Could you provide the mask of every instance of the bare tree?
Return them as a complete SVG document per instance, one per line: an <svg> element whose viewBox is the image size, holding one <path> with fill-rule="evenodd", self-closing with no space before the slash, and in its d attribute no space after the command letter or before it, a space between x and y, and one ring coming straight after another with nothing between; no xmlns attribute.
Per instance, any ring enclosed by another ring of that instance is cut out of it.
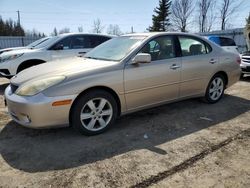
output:
<svg viewBox="0 0 250 188"><path fill-rule="evenodd" d="M215 1L213 0L198 0L198 4L199 20L199 28L200 32L205 32L210 30L212 26L212 22L208 23L208 16L210 11L215 11L211 9L213 8L211 7L215 7L214 6Z"/></svg>
<svg viewBox="0 0 250 188"><path fill-rule="evenodd" d="M81 26L78 27L78 32L83 32L83 27Z"/></svg>
<svg viewBox="0 0 250 188"><path fill-rule="evenodd" d="M222 0L221 6L219 7L221 23L221 30L225 30L228 23L229 18L234 14L241 4L242 1L236 0Z"/></svg>
<svg viewBox="0 0 250 188"><path fill-rule="evenodd" d="M59 34L68 33L70 33L70 28L64 27L66 28L61 29L59 32Z"/></svg>
<svg viewBox="0 0 250 188"><path fill-rule="evenodd" d="M118 25L116 24L114 25L110 24L107 29L107 33L113 35L118 35L118 36L122 34L122 33Z"/></svg>
<svg viewBox="0 0 250 188"><path fill-rule="evenodd" d="M194 8L192 4L192 0L175 0L172 5L172 16L171 14L172 22L173 26L174 26L179 30L183 32L185 32L187 31L186 28L189 23L189 21L188 21L192 13Z"/></svg>
<svg viewBox="0 0 250 188"><path fill-rule="evenodd" d="M52 34L53 36L57 36L58 34L56 27L55 27Z"/></svg>
<svg viewBox="0 0 250 188"><path fill-rule="evenodd" d="M93 26L93 33L102 33L102 32L104 28L104 26L102 26L101 21L99 18L95 20L94 19Z"/></svg>

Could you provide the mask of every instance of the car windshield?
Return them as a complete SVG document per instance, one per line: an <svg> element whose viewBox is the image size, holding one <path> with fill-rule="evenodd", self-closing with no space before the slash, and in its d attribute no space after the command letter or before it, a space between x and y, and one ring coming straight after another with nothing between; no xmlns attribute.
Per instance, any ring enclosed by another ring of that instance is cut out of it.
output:
<svg viewBox="0 0 250 188"><path fill-rule="evenodd" d="M43 42L39 44L34 47L36 49L47 47L49 45L51 45L55 43L60 37L59 36L55 36L55 37L50 38L47 40L46 40Z"/></svg>
<svg viewBox="0 0 250 188"><path fill-rule="evenodd" d="M27 47L32 48L42 43L43 42L44 42L50 38L51 37L46 37L39 39L33 42L28 45L27 46Z"/></svg>
<svg viewBox="0 0 250 188"><path fill-rule="evenodd" d="M145 36L124 36L120 37L114 38L102 44L95 48L91 51L85 55L85 58L89 58L96 59L112 61L119 61L121 60L134 49L140 45Z"/></svg>

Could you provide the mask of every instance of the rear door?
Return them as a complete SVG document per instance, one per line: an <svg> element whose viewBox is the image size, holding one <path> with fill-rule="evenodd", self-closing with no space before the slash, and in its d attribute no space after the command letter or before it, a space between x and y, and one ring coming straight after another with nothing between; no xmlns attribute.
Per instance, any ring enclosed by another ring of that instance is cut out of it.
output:
<svg viewBox="0 0 250 188"><path fill-rule="evenodd" d="M181 75L180 92L180 97L186 97L203 93L205 91L208 82L215 71L217 66L218 60L217 54L213 52L211 46L204 41L196 37L183 35L184 36L178 36L182 57L181 59L182 63Z"/></svg>

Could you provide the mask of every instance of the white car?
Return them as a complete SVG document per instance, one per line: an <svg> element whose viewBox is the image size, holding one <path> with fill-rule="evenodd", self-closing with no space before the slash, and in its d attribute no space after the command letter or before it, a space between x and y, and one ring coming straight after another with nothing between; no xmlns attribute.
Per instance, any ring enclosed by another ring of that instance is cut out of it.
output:
<svg viewBox="0 0 250 188"><path fill-rule="evenodd" d="M28 48L6 52L0 54L0 75L7 78L10 78L23 70L32 66L47 62L52 60L70 57L78 56L82 56L93 48L106 41L112 38L114 36L107 35L93 34L89 34L69 33L67 34L63 34L49 39L41 43L33 48Z"/></svg>
<svg viewBox="0 0 250 188"><path fill-rule="evenodd" d="M0 50L0 54L2 54L2 53L14 50L17 50L29 48L33 48L38 45L47 40L52 37L44 37L42 38L41 38L33 42L26 46L19 47L5 48Z"/></svg>
<svg viewBox="0 0 250 188"><path fill-rule="evenodd" d="M242 71L242 76L245 74L250 74L250 51L246 51L248 52L244 52L241 56L241 62L240 66Z"/></svg>

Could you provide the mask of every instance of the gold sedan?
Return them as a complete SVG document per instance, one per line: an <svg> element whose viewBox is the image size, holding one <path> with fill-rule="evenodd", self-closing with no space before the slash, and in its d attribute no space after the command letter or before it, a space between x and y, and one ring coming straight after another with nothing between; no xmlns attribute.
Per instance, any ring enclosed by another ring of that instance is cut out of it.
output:
<svg viewBox="0 0 250 188"><path fill-rule="evenodd" d="M5 92L9 113L15 122L28 127L39 128L71 125L83 134L90 135L98 134L110 128L118 116L170 102L195 97L202 97L209 103L216 103L222 98L225 89L238 81L240 74L240 57L233 53L228 52L204 38L194 35L182 33L162 33L153 33L131 34L111 39L92 50L83 57L70 58L36 66L26 70L14 77Z"/></svg>

